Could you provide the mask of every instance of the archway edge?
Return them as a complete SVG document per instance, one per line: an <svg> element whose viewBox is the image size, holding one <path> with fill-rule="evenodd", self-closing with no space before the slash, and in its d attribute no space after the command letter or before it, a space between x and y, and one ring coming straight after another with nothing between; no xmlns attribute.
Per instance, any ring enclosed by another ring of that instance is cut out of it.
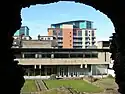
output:
<svg viewBox="0 0 125 94"><path fill-rule="evenodd" d="M66 1L78 3L84 4L89 6L97 10L98 10L104 14L112 21L113 25L116 25L114 23L117 21L113 21L115 20L113 19L118 17L114 14L116 14L116 10L114 11L113 11L115 8L117 4L115 1L111 0L108 1L108 4L107 1L103 0L44 0L46 1L42 0L24 0L23 4L22 2L22 7L25 8L26 7L30 7L31 5L42 4L47 4L56 3L60 1Z"/></svg>

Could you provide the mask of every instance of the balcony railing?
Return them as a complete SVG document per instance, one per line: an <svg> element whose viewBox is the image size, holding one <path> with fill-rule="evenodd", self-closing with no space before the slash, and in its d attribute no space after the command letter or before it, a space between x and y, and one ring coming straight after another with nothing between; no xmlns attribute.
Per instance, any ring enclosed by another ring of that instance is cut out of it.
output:
<svg viewBox="0 0 125 94"><path fill-rule="evenodd" d="M100 59L96 58L98 59L92 58L88 58L90 59L86 58L82 59L84 58L74 58L70 59L72 58L66 59L36 59L32 58L34 59L19 59L17 60L21 63L18 64L27 65L41 65L39 64L44 65L73 65L88 64L108 64L111 62L107 61L105 63L105 59Z"/></svg>
<svg viewBox="0 0 125 94"><path fill-rule="evenodd" d="M82 38L82 36L72 36L75 38Z"/></svg>
<svg viewBox="0 0 125 94"><path fill-rule="evenodd" d="M82 44L73 44L73 46L82 46Z"/></svg>
<svg viewBox="0 0 125 94"><path fill-rule="evenodd" d="M62 44L58 44L58 46L62 46Z"/></svg>
<svg viewBox="0 0 125 94"><path fill-rule="evenodd" d="M58 42L62 42L62 40L58 40Z"/></svg>
<svg viewBox="0 0 125 94"><path fill-rule="evenodd" d="M82 42L82 40L73 40L73 42Z"/></svg>

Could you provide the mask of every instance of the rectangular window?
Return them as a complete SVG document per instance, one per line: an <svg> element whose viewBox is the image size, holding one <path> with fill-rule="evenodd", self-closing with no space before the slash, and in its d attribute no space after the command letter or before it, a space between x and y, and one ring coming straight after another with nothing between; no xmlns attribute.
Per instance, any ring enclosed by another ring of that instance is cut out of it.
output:
<svg viewBox="0 0 125 94"><path fill-rule="evenodd" d="M50 40L50 38L47 39Z"/></svg>
<svg viewBox="0 0 125 94"><path fill-rule="evenodd" d="M88 29L92 28L91 22L89 21L87 21L87 28L90 28Z"/></svg>
<svg viewBox="0 0 125 94"><path fill-rule="evenodd" d="M53 30L53 35L55 35L56 37L57 33L56 30Z"/></svg>
<svg viewBox="0 0 125 94"><path fill-rule="evenodd" d="M78 31L78 36L82 36L82 31Z"/></svg>
<svg viewBox="0 0 125 94"><path fill-rule="evenodd" d="M73 30L73 36L77 36L77 34L76 30Z"/></svg>
<svg viewBox="0 0 125 94"><path fill-rule="evenodd" d="M59 36L62 36L62 31L61 29L58 33Z"/></svg>
<svg viewBox="0 0 125 94"><path fill-rule="evenodd" d="M88 36L88 31L86 29L85 34L85 36Z"/></svg>
<svg viewBox="0 0 125 94"><path fill-rule="evenodd" d="M92 31L92 36L94 36L94 31Z"/></svg>

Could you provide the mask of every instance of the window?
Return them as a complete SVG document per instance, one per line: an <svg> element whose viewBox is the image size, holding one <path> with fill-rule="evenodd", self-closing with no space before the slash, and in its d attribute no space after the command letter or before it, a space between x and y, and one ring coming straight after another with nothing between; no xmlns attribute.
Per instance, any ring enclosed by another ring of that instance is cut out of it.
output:
<svg viewBox="0 0 125 94"><path fill-rule="evenodd" d="M58 35L61 36L62 36L62 30L60 30L59 32L58 30Z"/></svg>
<svg viewBox="0 0 125 94"><path fill-rule="evenodd" d="M98 58L98 52L97 54L95 53L96 54L92 53L87 53L89 54L84 54L85 57L83 58Z"/></svg>
<svg viewBox="0 0 125 94"><path fill-rule="evenodd" d="M109 41L103 41L103 47L109 47Z"/></svg>
<svg viewBox="0 0 125 94"><path fill-rule="evenodd" d="M88 36L88 31L86 29L85 34L85 36Z"/></svg>
<svg viewBox="0 0 125 94"><path fill-rule="evenodd" d="M73 30L73 36L77 36L77 34L76 30Z"/></svg>
<svg viewBox="0 0 125 94"><path fill-rule="evenodd" d="M47 39L50 40L50 38Z"/></svg>
<svg viewBox="0 0 125 94"><path fill-rule="evenodd" d="M87 21L87 28L92 28L91 22L89 21Z"/></svg>
<svg viewBox="0 0 125 94"><path fill-rule="evenodd" d="M90 40L90 37L85 37L85 40L88 41Z"/></svg>
<svg viewBox="0 0 125 94"><path fill-rule="evenodd" d="M57 33L56 30L53 30L53 35L55 35L56 37Z"/></svg>
<svg viewBox="0 0 125 94"><path fill-rule="evenodd" d="M94 36L94 31L92 31L92 36Z"/></svg>
<svg viewBox="0 0 125 94"><path fill-rule="evenodd" d="M95 45L95 42L92 42L92 45Z"/></svg>
<svg viewBox="0 0 125 94"><path fill-rule="evenodd" d="M78 36L82 36L82 31L78 31Z"/></svg>

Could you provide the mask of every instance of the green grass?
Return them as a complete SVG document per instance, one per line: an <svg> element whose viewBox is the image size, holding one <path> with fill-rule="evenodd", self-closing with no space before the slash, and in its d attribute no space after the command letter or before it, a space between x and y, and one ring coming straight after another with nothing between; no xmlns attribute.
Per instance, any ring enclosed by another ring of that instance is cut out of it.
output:
<svg viewBox="0 0 125 94"><path fill-rule="evenodd" d="M72 88L81 92L94 92L92 93L96 92L100 92L104 90L103 89L95 86L96 85L93 85L83 80L44 80L49 89L61 87L61 86L72 87Z"/></svg>
<svg viewBox="0 0 125 94"><path fill-rule="evenodd" d="M70 94L65 92L66 91L61 91L60 89L60 91L56 89L51 90L40 93L41 94Z"/></svg>
<svg viewBox="0 0 125 94"><path fill-rule="evenodd" d="M37 90L37 88L35 84L35 80L26 80L26 81L22 89L22 92L36 92Z"/></svg>
<svg viewBox="0 0 125 94"><path fill-rule="evenodd" d="M115 79L113 78L105 78L101 79L93 83L99 86L105 88L103 89L108 88L113 88L113 89L117 88L117 84L115 83Z"/></svg>

